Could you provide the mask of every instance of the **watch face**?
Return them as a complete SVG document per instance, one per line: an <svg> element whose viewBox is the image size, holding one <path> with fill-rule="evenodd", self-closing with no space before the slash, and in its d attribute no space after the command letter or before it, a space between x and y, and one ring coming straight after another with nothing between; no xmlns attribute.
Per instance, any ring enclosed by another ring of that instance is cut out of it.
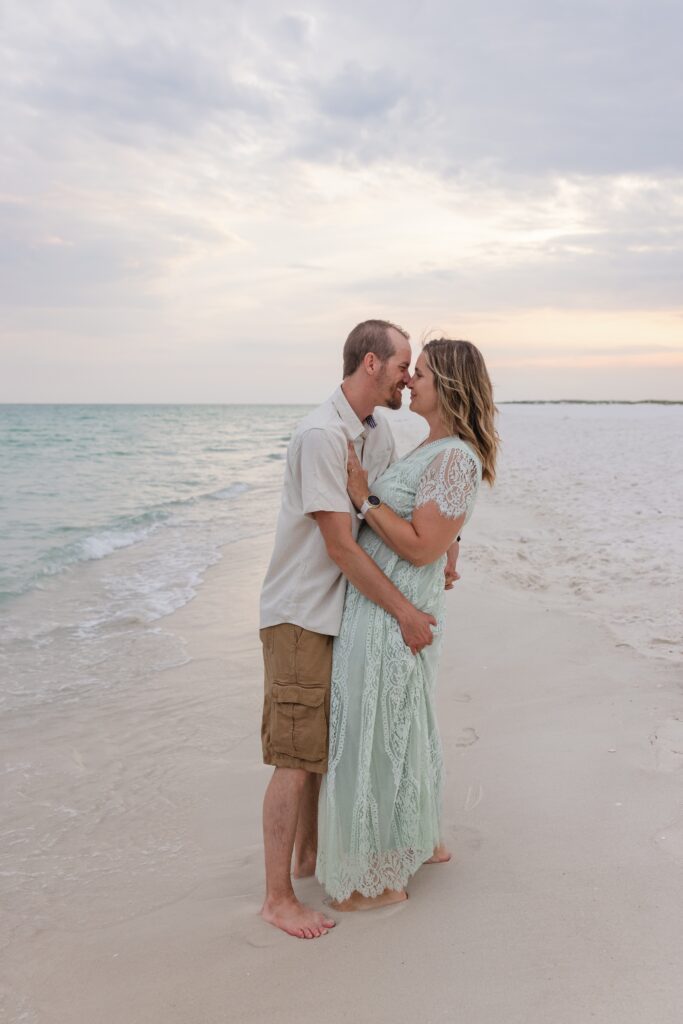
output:
<svg viewBox="0 0 683 1024"><path fill-rule="evenodd" d="M378 496L370 494L367 499L368 503L376 507L381 504L381 500Z"/></svg>

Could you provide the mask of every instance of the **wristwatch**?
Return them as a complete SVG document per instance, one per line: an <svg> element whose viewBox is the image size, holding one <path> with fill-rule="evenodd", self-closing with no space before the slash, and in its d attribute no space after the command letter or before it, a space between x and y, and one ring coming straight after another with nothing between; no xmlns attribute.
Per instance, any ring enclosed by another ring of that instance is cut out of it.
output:
<svg viewBox="0 0 683 1024"><path fill-rule="evenodd" d="M373 494L369 494L367 498L363 503L357 515L359 519L363 520L369 510L378 508L382 503L380 498Z"/></svg>

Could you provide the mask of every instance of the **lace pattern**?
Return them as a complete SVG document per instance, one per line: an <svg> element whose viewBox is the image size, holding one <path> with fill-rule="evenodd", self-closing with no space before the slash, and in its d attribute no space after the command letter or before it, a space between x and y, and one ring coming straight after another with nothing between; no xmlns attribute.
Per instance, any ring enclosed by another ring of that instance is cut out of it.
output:
<svg viewBox="0 0 683 1024"><path fill-rule="evenodd" d="M440 838L442 755L434 707L434 693L443 621L443 558L429 566L417 567L399 558L365 524L358 537L361 546L410 601L437 618L434 643L414 658L405 646L396 620L349 584L340 634L335 641L332 681L328 776L323 779L320 802L317 877L334 899L345 900L354 890L373 897L387 889L402 890L413 873L430 857ZM478 459L461 440L450 438L425 446L396 462L376 483L374 489L402 518L410 519L419 494L424 503L434 500L442 513L452 518L471 513L480 479Z"/></svg>
<svg viewBox="0 0 683 1024"><path fill-rule="evenodd" d="M478 488L478 468L474 458L466 450L459 448L450 448L432 460L419 482L415 498L415 508L419 508L431 502L435 503L441 515L450 519L455 519L464 514L468 514Z"/></svg>

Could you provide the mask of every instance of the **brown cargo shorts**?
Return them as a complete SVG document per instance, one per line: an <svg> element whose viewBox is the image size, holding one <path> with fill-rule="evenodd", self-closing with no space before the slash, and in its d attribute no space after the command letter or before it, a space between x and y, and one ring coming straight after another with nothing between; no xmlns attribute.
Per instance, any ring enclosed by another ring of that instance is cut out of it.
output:
<svg viewBox="0 0 683 1024"><path fill-rule="evenodd" d="M310 772L323 773L327 772L329 714L333 637L313 632L288 622L260 629L264 661L264 702L261 734L264 763L278 767L302 768Z"/></svg>

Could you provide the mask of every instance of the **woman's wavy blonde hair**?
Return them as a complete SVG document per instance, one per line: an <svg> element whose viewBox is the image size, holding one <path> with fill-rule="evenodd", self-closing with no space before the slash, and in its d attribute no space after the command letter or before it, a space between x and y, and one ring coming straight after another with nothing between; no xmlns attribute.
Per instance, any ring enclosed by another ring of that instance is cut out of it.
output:
<svg viewBox="0 0 683 1024"><path fill-rule="evenodd" d="M458 436L471 445L480 458L482 465L482 478L492 485L495 479L495 464L500 441L494 422L497 409L494 403L492 384L482 354L475 345L468 341L440 338L427 342L423 349L429 367L434 375L441 417L449 432Z"/></svg>

